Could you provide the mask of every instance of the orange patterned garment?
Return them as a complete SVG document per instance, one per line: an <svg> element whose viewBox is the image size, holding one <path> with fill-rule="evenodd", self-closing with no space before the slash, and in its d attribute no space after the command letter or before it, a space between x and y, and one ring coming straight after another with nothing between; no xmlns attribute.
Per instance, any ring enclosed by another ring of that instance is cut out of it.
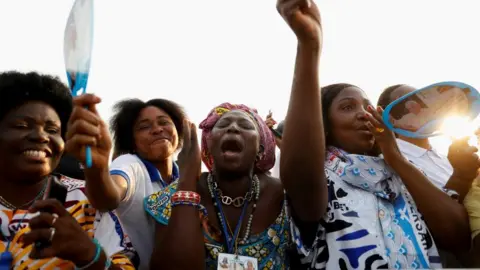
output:
<svg viewBox="0 0 480 270"><path fill-rule="evenodd" d="M67 210L77 221L89 236L96 239L102 245L103 249L112 261L112 268L119 269L136 269L132 263L136 258L136 254L128 238L124 233L117 217L113 212L105 213L101 213L92 208L84 192L85 182L83 181L72 179L62 176L60 181L68 187L68 192L65 205L64 205ZM16 269L21 270L26 269L33 270L74 269L73 263L56 258L37 260L30 259L29 255L32 249L32 245L22 248L22 244L18 241L20 236L30 231L28 224L29 220L38 214L27 214L26 210L12 210L0 204L0 252L4 252L8 245L8 250L12 253L13 257L12 269Z"/></svg>

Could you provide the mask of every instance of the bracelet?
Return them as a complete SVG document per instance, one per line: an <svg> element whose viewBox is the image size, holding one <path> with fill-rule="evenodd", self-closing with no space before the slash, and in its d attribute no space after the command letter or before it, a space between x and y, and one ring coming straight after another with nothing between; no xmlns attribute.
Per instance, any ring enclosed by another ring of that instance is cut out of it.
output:
<svg viewBox="0 0 480 270"><path fill-rule="evenodd" d="M102 248L101 246L96 239L93 239L93 241L96 247L95 255L93 259L87 265L80 267L79 267L75 265L75 270L82 270L87 269L96 263L97 263L100 258L101 252L102 252ZM107 256L105 263L105 269L109 269L111 265L111 261Z"/></svg>
<svg viewBox="0 0 480 270"><path fill-rule="evenodd" d="M186 202L190 202L196 204L200 204L201 198L199 194L195 192L189 191L178 191L173 194L171 199L172 203L181 202L179 201Z"/></svg>
<svg viewBox="0 0 480 270"><path fill-rule="evenodd" d="M187 202L183 201L175 201L177 202L172 202L171 206L173 207L178 206L184 205L185 206L192 206L198 209L205 218L207 216L207 212L206 208L202 205L198 203Z"/></svg>

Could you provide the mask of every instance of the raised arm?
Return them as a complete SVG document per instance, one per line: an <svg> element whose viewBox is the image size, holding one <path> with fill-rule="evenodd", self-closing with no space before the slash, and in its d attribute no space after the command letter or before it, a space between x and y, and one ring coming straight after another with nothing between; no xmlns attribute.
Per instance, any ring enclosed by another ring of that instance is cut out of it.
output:
<svg viewBox="0 0 480 270"><path fill-rule="evenodd" d="M106 125L97 112L95 106L102 101L91 93L74 98L74 108L68 124L67 133L66 151L80 161L85 161L85 150L87 146L91 146L92 160L93 168L85 168L86 192L91 204L100 211L109 211L117 208L121 200L125 195L127 188L127 180L120 176L110 176L109 171L109 157L112 146L111 139Z"/></svg>
<svg viewBox="0 0 480 270"><path fill-rule="evenodd" d="M313 1L279 0L277 6L279 12L291 28L297 37L298 42L294 76L289 105L284 128L282 142L280 168L280 177L290 199L296 217L303 221L319 221L324 214L327 206L327 185L324 172L325 148L324 130L322 116L321 94L319 82L319 64L322 45L322 32L319 12L317 7Z"/></svg>
<svg viewBox="0 0 480 270"><path fill-rule="evenodd" d="M379 107L376 111L371 105L368 109L369 113L367 116L370 130L375 137L376 142L380 147L386 161L399 176L402 180L413 199L424 219L438 246L445 250L455 252L468 250L470 246L470 232L467 213L464 207L432 184L425 175L403 156L398 148L393 132L387 129L383 123L381 115L384 111Z"/></svg>
<svg viewBox="0 0 480 270"><path fill-rule="evenodd" d="M188 205L179 205L172 208L171 215L168 221L168 225L157 223L156 227L155 244L150 263L150 269L175 270L205 269L205 252L201 222L198 209L194 206ZM196 132L196 127L187 121L184 124L184 135L182 151L179 156L180 177L176 191L186 191L197 192L197 185L199 174L201 167L201 159ZM154 218L158 220L154 214Z"/></svg>

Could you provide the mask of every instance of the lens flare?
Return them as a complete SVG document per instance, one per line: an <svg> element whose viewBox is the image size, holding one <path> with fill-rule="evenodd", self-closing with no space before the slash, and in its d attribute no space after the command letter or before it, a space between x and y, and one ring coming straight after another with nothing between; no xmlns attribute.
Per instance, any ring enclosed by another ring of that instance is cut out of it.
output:
<svg viewBox="0 0 480 270"><path fill-rule="evenodd" d="M445 119L442 125L441 131L444 135L452 140L461 139L459 138L469 137L469 143L472 145L477 145L477 139L475 135L476 127L468 118L464 117L459 117L456 116Z"/></svg>

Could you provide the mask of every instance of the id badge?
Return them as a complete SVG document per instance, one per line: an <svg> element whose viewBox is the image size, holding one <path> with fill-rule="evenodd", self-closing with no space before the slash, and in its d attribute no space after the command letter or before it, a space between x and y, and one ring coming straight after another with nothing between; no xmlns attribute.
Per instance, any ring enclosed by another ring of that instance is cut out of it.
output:
<svg viewBox="0 0 480 270"><path fill-rule="evenodd" d="M256 258L236 255L223 253L219 253L218 256L218 261L217 270L258 270L258 262Z"/></svg>

